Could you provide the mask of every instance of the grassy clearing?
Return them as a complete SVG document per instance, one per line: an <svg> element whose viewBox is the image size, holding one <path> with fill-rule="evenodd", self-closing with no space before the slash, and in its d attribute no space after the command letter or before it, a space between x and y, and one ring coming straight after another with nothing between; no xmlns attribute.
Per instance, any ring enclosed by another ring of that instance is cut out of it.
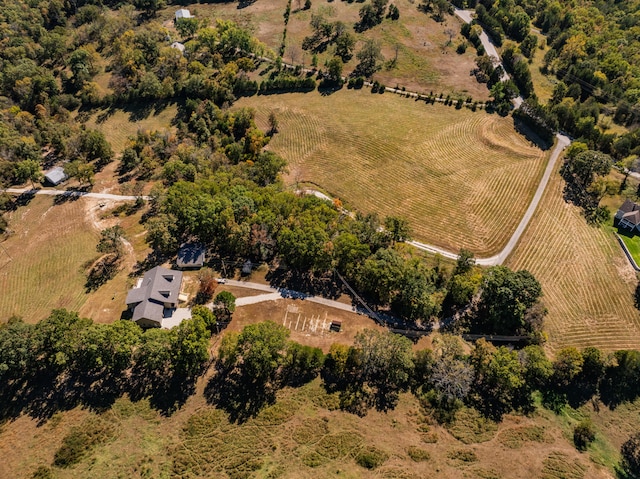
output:
<svg viewBox="0 0 640 479"><path fill-rule="evenodd" d="M543 300L549 311L546 322L551 349L572 345L578 347L595 346L608 351L625 348L640 348L640 313L634 308L633 293L637 281L634 273L616 240L608 228L595 228L587 225L578 208L566 203L562 198L563 180L557 173L552 178L536 214L507 264L514 269L529 269L542 284L544 295Z"/></svg>
<svg viewBox="0 0 640 479"><path fill-rule="evenodd" d="M309 181L319 185L348 204L366 212L403 216L410 221L416 238L455 251L464 246L482 257L499 251L515 229L526 208L544 168L546 155L514 131L512 119L440 105L431 105L390 94L379 95L364 91L343 90L324 97L317 92L243 98L236 105L256 107L258 125L266 128L269 112L274 111L279 120L280 130L268 146L289 161L288 183Z"/></svg>
<svg viewBox="0 0 640 479"><path fill-rule="evenodd" d="M544 56L550 48L546 46L546 37L541 34L537 34L539 45L545 45L544 49L536 48L533 59L529 67L535 92L541 102L546 102L552 97L554 88L559 81L552 75L546 75L542 74L541 69L544 63Z"/></svg>
<svg viewBox="0 0 640 479"><path fill-rule="evenodd" d="M0 319L4 321L13 314L21 316L27 321L35 322L47 316L53 308L79 309L87 299L84 289L85 280L84 265L96 258L97 233L86 220L83 200L71 201L55 206L53 197L37 196L27 205L19 208L10 216L10 228L14 233L1 246L11 259L0 271Z"/></svg>
<svg viewBox="0 0 640 479"><path fill-rule="evenodd" d="M379 25L362 33L355 33L358 42L355 49L356 53L366 39L374 39L380 43L386 61L394 60L397 46L397 62L393 68L382 68L373 78L389 86L403 85L408 89L429 93L429 91L450 93L465 96L469 95L478 100L488 100L488 92L486 85L480 84L469 73L475 66L475 51L471 46L463 56L455 53L456 46L463 39L459 34L461 23L455 16L448 16L445 23L437 23L431 17L417 10L417 3L406 0L393 1L400 11L400 18L397 22L386 19ZM285 61L310 65L313 53L301 50L303 37L313 34L309 23L312 14L322 14L330 21L343 21L350 29L359 19L359 13L362 3L354 2L334 2L329 4L314 1L310 10L296 11L296 0L293 0L292 12L287 31L287 44L284 57ZM320 67L335 54L335 46L329 46L326 51L318 53L318 63ZM358 62L355 56L345 65L345 73L352 72ZM457 33L450 44L445 31L450 28Z"/></svg>
<svg viewBox="0 0 640 479"><path fill-rule="evenodd" d="M126 477L191 478L356 478L410 478L433 477L452 479L463 477L487 479L533 477L559 478L566 477L605 478L604 470L590 461L589 453L577 453L564 433L564 417L545 411L528 418L509 416L497 428L496 439L465 446L440 426L432 425L441 438L436 444L422 443L419 428L420 407L413 395L403 394L396 409L385 413L370 411L364 418L325 407L326 393L318 381L300 388L281 390L276 404L265 409L255 418L241 424L231 423L223 412L207 405L201 394L191 397L185 406L171 416L163 417L151 409L147 401L133 402L125 398L118 400L111 409L98 417L111 425L107 439L98 441L91 449L83 452L78 463L69 469L52 466L55 454L70 436L96 419L95 414L78 409L58 414L44 426L38 427L30 419L22 417L6 425L0 433L0 453L5 459L0 465L0 477L30 477L37 468L51 468L56 478L97 477L108 479ZM604 410L597 415L598 427L603 432L619 428L621 437L639 424L638 410L635 406L621 412ZM499 440L510 430L518 430L527 445L516 450ZM553 442L536 440L537 434L531 432L536 427L543 429Z"/></svg>
<svg viewBox="0 0 640 479"><path fill-rule="evenodd" d="M130 136L135 136L139 130L144 130L173 131L171 124L177 112L177 105L169 105L159 110L152 109L148 112L142 108L134 108L130 111L118 110L101 110L92 114L89 118L85 119L87 127L96 129L104 133L116 154L121 153L127 145L127 141Z"/></svg>
<svg viewBox="0 0 640 479"><path fill-rule="evenodd" d="M276 52L282 41L282 35L284 28L284 14L288 0L272 0L268 2L247 2L241 9L237 2L202 3L188 4L182 6L172 5L158 12L157 18L167 27L172 27L175 16L175 11L179 8L186 8L190 10L191 14L200 19L207 19L213 24L217 18L225 20L231 20L250 31L253 35Z"/></svg>
<svg viewBox="0 0 640 479"><path fill-rule="evenodd" d="M619 231L619 235L622 240L636 263L639 264L640 260L640 237L635 235L629 236L622 231Z"/></svg>

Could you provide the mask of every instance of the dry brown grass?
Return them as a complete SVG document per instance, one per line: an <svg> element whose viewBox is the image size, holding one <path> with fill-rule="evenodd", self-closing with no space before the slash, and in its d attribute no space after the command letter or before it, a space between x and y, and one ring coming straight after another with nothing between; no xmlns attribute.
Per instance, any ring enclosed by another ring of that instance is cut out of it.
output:
<svg viewBox="0 0 640 479"><path fill-rule="evenodd" d="M512 256L507 263L512 269L529 269L542 284L544 295L543 300L549 311L546 324L551 349L567 346L595 346L608 351L624 348L640 348L640 313L634 308L633 293L637 280L620 247L608 229L588 226L577 208L565 202L562 196L563 182L559 174L554 174L535 215Z"/></svg>
<svg viewBox="0 0 640 479"><path fill-rule="evenodd" d="M171 123L177 112L177 106L171 105L158 111L153 110L147 114L143 114L143 118L136 117L141 114L139 110L128 111L118 110L110 111L100 110L92 114L86 122L87 127L96 129L104 133L105 136L116 154L121 153L127 145L127 141L130 136L135 136L139 130L158 131L173 131Z"/></svg>
<svg viewBox="0 0 640 479"><path fill-rule="evenodd" d="M381 95L344 89L329 96L321 96L318 92L247 98L237 101L236 105L256 107L258 124L265 129L269 112L274 111L280 122L280 130L268 147L289 161L288 183L309 181L319 185L348 204L362 211L403 216L409 220L417 239L455 251L463 247L473 250L477 255L488 256L499 251L515 229L526 208L544 168L546 155L514 131L512 119L440 105L431 105L390 94Z"/></svg>
<svg viewBox="0 0 640 479"><path fill-rule="evenodd" d="M556 416L552 414L537 415L531 419L508 415L498 427L498 436L487 442L464 445L439 426L432 426L439 438L437 443L424 443L418 419L420 407L411 395L403 395L396 409L385 413L371 411L363 418L337 410L326 409L330 398L316 380L307 386L281 391L277 404L263 410L257 417L242 424L231 424L222 412L206 405L201 395L193 396L184 407L170 417L163 417L149 408L147 401L132 403L126 399L119 400L107 415L118 432L108 443L96 447L76 466L69 469L54 468L57 478L98 477L107 479L119 477L215 477L277 477L288 478L375 477L410 478L435 477L446 479L473 478L504 478L541 477L560 478L566 464L568 473L582 473L585 478L606 478L606 471L589 460L589 454L579 454L566 438ZM0 477L28 478L38 466L50 466L63 437L91 413L77 409L56 416L42 427L36 427L34 421L24 417L6 425L0 433L0 451L4 459L0 465ZM503 432L534 425L544 428L548 441L527 441L525 447L515 450L500 443ZM377 469L371 472L358 465L356 458L362 452L373 448L388 459ZM606 412L607 420L611 421L618 414Z"/></svg>
<svg viewBox="0 0 640 479"><path fill-rule="evenodd" d="M427 93L431 91L457 94L465 96L469 95L478 100L485 100L489 99L488 90L485 84L479 84L469 72L475 67L475 51L471 46L464 55L455 54L455 48L462 38L459 34L461 24L457 17L448 16L445 23L437 23L429 16L417 10L417 3L406 0L393 1L400 11L400 18L397 22L386 19L379 25L365 32L356 34L358 41L355 49L356 53L367 38L379 41L385 60L394 60L398 46L397 62L395 68L383 68L373 77L388 86L403 86L408 89ZM330 3L314 2L310 11L295 11L296 0L293 0L293 10L287 31L287 43L284 60L310 65L313 52L304 52L301 48L303 37L311 35L312 30L309 23L312 13L321 13L330 21L342 21L351 29L360 18L358 13L363 3L334 2ZM318 54L319 66L334 55L335 48L331 45L326 52ZM345 66L345 73L352 72L358 62L355 56ZM449 45L449 37L444 31L450 28L457 33Z"/></svg>
<svg viewBox="0 0 640 479"><path fill-rule="evenodd" d="M86 302L84 265L94 260L97 254L95 249L98 237L91 224L86 221L83 199L55 205L52 197L36 196L27 206L21 207L10 215L9 228L14 232L2 245L0 252L3 256L8 254L11 259L0 271L0 320L4 321L13 314L21 316L27 321L35 322L47 316L53 308L65 308L76 311Z"/></svg>

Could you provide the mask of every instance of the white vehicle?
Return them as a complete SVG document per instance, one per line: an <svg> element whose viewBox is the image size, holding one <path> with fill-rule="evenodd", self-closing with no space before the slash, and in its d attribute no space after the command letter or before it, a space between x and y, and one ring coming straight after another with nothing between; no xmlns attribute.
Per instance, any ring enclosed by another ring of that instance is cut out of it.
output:
<svg viewBox="0 0 640 479"><path fill-rule="evenodd" d="M225 284L227 283L227 279L225 278L218 278L216 279L217 283L221 284Z"/></svg>

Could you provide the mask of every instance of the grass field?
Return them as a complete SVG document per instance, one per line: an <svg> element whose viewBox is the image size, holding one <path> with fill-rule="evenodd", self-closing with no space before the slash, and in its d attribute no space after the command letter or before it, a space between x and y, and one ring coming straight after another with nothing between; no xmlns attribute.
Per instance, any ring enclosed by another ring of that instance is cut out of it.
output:
<svg viewBox="0 0 640 479"><path fill-rule="evenodd" d="M169 417L164 417L149 407L147 401L132 402L124 397L102 416L112 427L112 437L86 454L76 466L66 469L51 466L55 451L74 427L88 423L95 413L80 409L58 414L41 427L25 416L5 425L0 432L0 477L29 478L38 467L49 467L57 478L227 478L413 478L434 477L446 479L469 479L540 477L548 479L603 479L612 477L606 469L590 460L593 451L583 454L577 453L566 434L577 421L569 415L556 416L545 410L528 417L507 416L501 424L478 422L476 415L462 412L450 429L433 424L425 415L415 398L407 394L402 395L397 408L386 413L371 411L363 418L336 410L337 397L326 393L317 380L307 386L281 391L276 404L265 409L255 418L241 424L230 423L223 412L206 404L201 393L191 397L185 406ZM612 458L617 460L615 450L628 434L639 426L638 405L630 405L613 412L605 410L595 417L598 437L612 452ZM382 465L371 471L357 464L363 453L374 454L382 459ZM585 410L571 415L594 414Z"/></svg>
<svg viewBox="0 0 640 479"><path fill-rule="evenodd" d="M171 123L177 112L177 107L174 105L169 105L158 111L154 110L147 112L143 111L139 108L134 108L130 111L118 110L110 111L104 110L100 110L89 117L85 123L87 127L96 129L104 133L115 153L118 154L122 152L126 146L128 138L136 135L139 130L159 131L168 130L173 130Z"/></svg>
<svg viewBox="0 0 640 479"><path fill-rule="evenodd" d="M0 271L0 322L14 314L22 316L26 321L35 322L47 316L53 308L62 307L77 311L87 299L84 290L85 277L83 265L97 256L95 249L98 237L96 232L85 219L83 200L73 201L54 206L52 197L36 196L27 206L19 208L10 216L10 228L15 233L1 243L0 254L4 256L0 263L5 265ZM11 259L6 262L7 254Z"/></svg>
<svg viewBox="0 0 640 479"><path fill-rule="evenodd" d="M187 4L183 6L172 5L158 12L157 18L166 26L171 27L175 16L175 11L179 8L186 8L190 10L191 14L200 19L208 19L213 25L216 19L231 20L251 32L254 36L276 52L281 44L284 27L284 14L287 4L287 0L271 0L267 2L261 1L249 2L241 9L238 2L223 2Z"/></svg>
<svg viewBox="0 0 640 479"><path fill-rule="evenodd" d="M622 240L636 263L637 266L640 261L640 237L636 235L630 236L621 232L619 235Z"/></svg>
<svg viewBox="0 0 640 479"><path fill-rule="evenodd" d="M633 294L637 281L634 273L610 228L595 228L587 225L578 208L564 202L562 195L563 181L557 173L552 178L535 215L507 265L515 269L529 269L542 284L544 295L543 300L549 311L546 323L551 349L566 346L594 346L607 350L626 348L640 349L640 314L634 307Z"/></svg>
<svg viewBox="0 0 640 479"><path fill-rule="evenodd" d="M357 52L366 39L374 39L381 45L383 55L387 61L392 60L397 56L396 67L388 69L384 67L373 77L388 86L404 86L408 89L428 93L432 91L449 93L465 96L470 95L475 99L484 101L490 97L486 84L479 84L469 72L475 67L475 48L469 47L464 55L455 54L456 45L463 39L459 34L461 23L455 16L447 16L445 23L439 23L417 9L417 3L409 0L393 1L400 11L400 18L396 21L386 19L380 24L362 33L356 33L357 42L355 50ZM312 34L310 24L311 14L321 14L329 21L343 21L350 29L359 19L359 13L362 3L354 2L313 2L310 10L296 11L297 0L293 0L292 12L287 31L287 44L283 59L297 63L303 62L307 65L311 64L312 52L305 52L301 48L303 38ZM334 55L335 48L331 45L326 51L318 54L319 66ZM355 56L345 66L345 73L350 73L359 62ZM444 32L451 28L455 33L450 44L449 35Z"/></svg>
<svg viewBox="0 0 640 479"><path fill-rule="evenodd" d="M235 105L256 107L258 125L266 129L269 112L275 112L280 124L279 131L268 146L289 161L289 184L306 181L316 183L351 206L366 212L375 211L382 215L399 215L409 219L417 239L456 251L462 247L472 249L477 255L488 256L499 251L515 229L526 208L544 168L547 155L516 132L511 119L442 105L431 105L390 94L382 95L344 89L328 96L317 93L262 96L241 99Z"/></svg>

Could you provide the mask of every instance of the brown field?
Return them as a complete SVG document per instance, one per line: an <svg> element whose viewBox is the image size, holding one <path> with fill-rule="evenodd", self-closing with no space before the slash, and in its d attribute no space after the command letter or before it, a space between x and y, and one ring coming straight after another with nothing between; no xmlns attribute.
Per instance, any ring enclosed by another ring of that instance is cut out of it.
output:
<svg viewBox="0 0 640 479"><path fill-rule="evenodd" d="M166 26L172 26L175 15L175 11L179 8L188 8L192 14L198 18L210 20L213 25L216 18L233 21L242 27L247 29L257 38L276 52L281 44L284 27L284 14L288 0L271 0L269 1L257 1L249 3L243 8L238 7L238 2L228 2L193 4L181 6L173 5L158 12L158 18Z"/></svg>
<svg viewBox="0 0 640 479"><path fill-rule="evenodd" d="M79 408L56 415L41 427L24 415L0 428L0 477L29 478L38 466L51 467L56 478L129 478L160 477L221 478L236 477L259 478L269 477L292 478L411 478L436 477L446 479L485 478L606 479L614 476L598 462L617 461L617 448L639 425L640 404L622 406L616 411L602 410L597 414L587 407L560 416L541 410L528 417L510 415L500 424L477 422L477 414L463 409L450 428L434 425L412 395L403 394L397 408L386 413L371 411L363 418L336 409L337 397L326 393L318 381L300 388L282 390L276 404L263 410L257 417L242 424L229 423L224 413L206 404L201 392L190 398L184 407L169 417L164 417L149 407L148 401L132 402L124 397L102 415L113 427L113 437L87 454L76 466L66 469L51 466L55 452L71 429L96 413ZM585 415L593 416L598 438L588 453L578 453L569 440L573 425ZM359 466L355 460L361 452L372 448L386 458L380 467L371 471ZM197 390L202 391L206 380L201 380ZM189 420L193 427L184 429Z"/></svg>
<svg viewBox="0 0 640 479"><path fill-rule="evenodd" d="M97 233L85 218L85 206L83 200L71 201L56 206L52 197L36 196L28 205L17 209L9 218L12 235L0 245L0 264L6 264L0 271L0 322L15 314L21 316L28 322L35 322L47 316L53 308L65 308L77 311L86 301L84 265L98 256L95 249L98 238ZM7 256L12 259L5 263Z"/></svg>
<svg viewBox="0 0 640 479"><path fill-rule="evenodd" d="M174 129L171 125L173 119L176 115L177 111L176 105L170 105L158 111L142 112L138 109L134 109L130 111L117 110L113 111L99 110L91 115L88 119L84 121L87 127L96 129L102 132L110 143L112 148L116 154L120 154L126 147L128 138L136 135L139 130L157 131L162 131L166 130L173 131Z"/></svg>
<svg viewBox="0 0 640 479"><path fill-rule="evenodd" d="M268 146L289 162L287 183L310 182L317 184L352 207L367 212L403 216L409 220L417 239L455 251L462 247L472 249L478 256L488 256L499 251L515 229L527 206L544 168L547 156L514 130L512 119L440 105L431 105L390 94L381 95L344 89L325 97L317 92L243 98L235 105L255 107L259 127L266 128L269 112L274 111L280 122L279 131Z"/></svg>
<svg viewBox="0 0 640 479"><path fill-rule="evenodd" d="M489 100L489 93L485 84L479 84L469 72L475 67L475 49L471 46L464 55L456 55L455 48L462 38L459 34L461 23L455 16L447 16L446 22L442 23L435 22L430 16L417 10L417 3L406 0L393 1L400 11L400 18L397 22L386 19L379 25L362 33L356 33L358 42L354 51L357 52L366 39L374 39L380 43L383 55L387 61L395 58L397 45L398 49L397 63L394 68L383 68L374 75L375 79L389 86L403 86L412 91L441 93L466 96L470 95L476 100ZM296 11L297 2L293 0L292 13L287 30L287 43L283 60L310 65L312 53L301 50L302 41L305 36L311 35L312 31L309 22L313 13L321 13L330 21L343 21L350 29L359 19L358 13L363 3L335 2L330 3L314 2L310 11ZM330 46L325 52L318 54L318 63L320 67L334 55L334 47ZM345 74L351 72L358 62L355 56L345 66ZM449 44L449 36L444 32L448 29L452 29L457 33Z"/></svg>
<svg viewBox="0 0 640 479"><path fill-rule="evenodd" d="M515 251L506 263L513 269L529 269L542 283L544 295L543 300L549 311L546 323L550 348L555 349L566 346L595 346L608 351L625 348L640 349L640 313L634 307L633 295L637 280L633 271L616 240L608 228L595 228L587 225L578 208L564 202L562 195L563 181L557 173L552 178L538 209Z"/></svg>

